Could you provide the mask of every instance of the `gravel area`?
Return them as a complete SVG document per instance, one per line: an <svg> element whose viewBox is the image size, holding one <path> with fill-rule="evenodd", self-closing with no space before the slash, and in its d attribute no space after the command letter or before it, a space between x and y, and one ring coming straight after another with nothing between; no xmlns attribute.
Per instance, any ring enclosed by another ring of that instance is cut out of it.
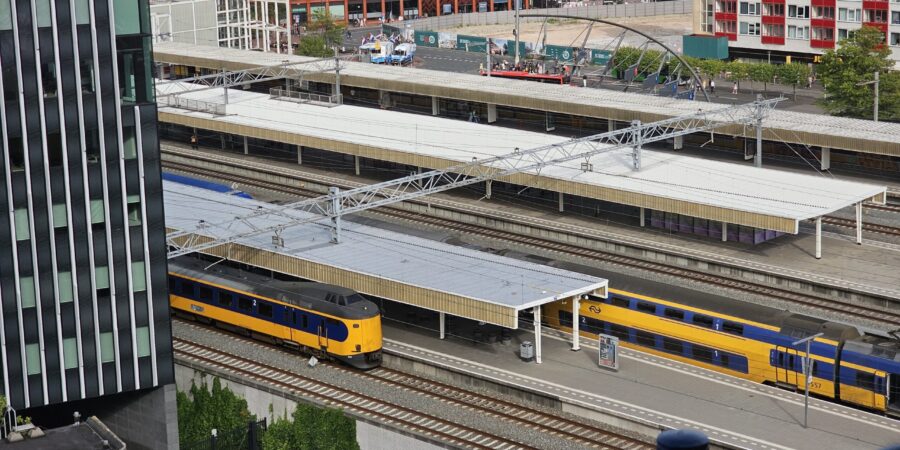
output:
<svg viewBox="0 0 900 450"><path fill-rule="evenodd" d="M307 377L326 382L360 393L389 401L418 411L478 429L532 446L544 449L572 449L574 444L570 441L521 427L513 426L508 422L451 404L421 395L411 395L408 391L391 386L384 385L358 376L351 371L340 370L322 364L312 368L307 365L308 358L279 349L263 343L253 342L228 332L213 330L176 320L173 324L173 336L206 345L269 365L293 372ZM593 425L595 424L578 417L566 415L566 417ZM488 392L481 392L487 395L495 395Z"/></svg>

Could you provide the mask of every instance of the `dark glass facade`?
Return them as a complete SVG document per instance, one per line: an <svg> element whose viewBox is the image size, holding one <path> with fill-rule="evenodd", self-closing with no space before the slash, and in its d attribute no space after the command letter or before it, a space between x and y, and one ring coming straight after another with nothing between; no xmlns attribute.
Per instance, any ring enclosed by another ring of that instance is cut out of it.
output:
<svg viewBox="0 0 900 450"><path fill-rule="evenodd" d="M0 173L0 358L2 362L2 389L13 407L22 409L157 387L174 382L166 277L166 252L156 108L153 96L148 0L0 0L0 115L3 151Z"/></svg>

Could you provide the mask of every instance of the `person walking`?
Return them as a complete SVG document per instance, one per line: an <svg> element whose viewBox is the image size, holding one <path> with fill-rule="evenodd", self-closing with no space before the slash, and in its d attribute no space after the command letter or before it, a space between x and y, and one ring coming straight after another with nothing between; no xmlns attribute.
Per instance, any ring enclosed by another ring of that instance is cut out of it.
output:
<svg viewBox="0 0 900 450"><path fill-rule="evenodd" d="M190 139L191 146L193 150L198 150L198 139L196 134L192 134L192 135Z"/></svg>
<svg viewBox="0 0 900 450"><path fill-rule="evenodd" d="M714 80L711 79L709 83L710 91L711 93L715 94L715 84Z"/></svg>
<svg viewBox="0 0 900 450"><path fill-rule="evenodd" d="M735 82L733 83L732 94L738 94L738 86L737 82Z"/></svg>

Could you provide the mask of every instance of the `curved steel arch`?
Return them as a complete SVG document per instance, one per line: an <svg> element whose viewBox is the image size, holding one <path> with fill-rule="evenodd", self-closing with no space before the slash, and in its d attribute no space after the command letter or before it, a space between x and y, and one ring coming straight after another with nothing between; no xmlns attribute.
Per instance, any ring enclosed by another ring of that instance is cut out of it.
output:
<svg viewBox="0 0 900 450"><path fill-rule="evenodd" d="M519 17L550 18L562 18L589 21L606 24L621 28L638 34L659 45L673 55L682 64L690 71L694 78L697 85L703 93L707 102L710 102L707 92L703 86L700 78L694 67L687 63L684 59L665 44L639 30L626 25L621 24L603 19L588 18L576 16L564 15L536 14L523 14Z"/></svg>

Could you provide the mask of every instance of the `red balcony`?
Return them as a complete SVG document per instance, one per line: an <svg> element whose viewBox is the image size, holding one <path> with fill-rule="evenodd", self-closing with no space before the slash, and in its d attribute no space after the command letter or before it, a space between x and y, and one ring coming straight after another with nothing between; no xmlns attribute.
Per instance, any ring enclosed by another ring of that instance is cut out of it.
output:
<svg viewBox="0 0 900 450"><path fill-rule="evenodd" d="M863 0L863 9L882 10L889 10L889 1L869 0Z"/></svg>
<svg viewBox="0 0 900 450"><path fill-rule="evenodd" d="M864 27L865 26L869 26L877 28L887 35L888 29L888 24L885 22L863 22Z"/></svg>
<svg viewBox="0 0 900 450"><path fill-rule="evenodd" d="M761 42L764 44L785 45L785 36L761 36Z"/></svg>
<svg viewBox="0 0 900 450"><path fill-rule="evenodd" d="M836 5L836 0L811 0L811 6L816 7L816 6L821 7L835 7Z"/></svg>
<svg viewBox="0 0 900 450"><path fill-rule="evenodd" d="M714 17L716 21L723 21L736 22L737 20L737 14L735 13L715 12L715 13Z"/></svg>
<svg viewBox="0 0 900 450"><path fill-rule="evenodd" d="M819 18L810 19L810 26L816 28L828 28L835 29L835 20L832 18L827 19Z"/></svg>
<svg viewBox="0 0 900 450"><path fill-rule="evenodd" d="M782 5L786 4L786 0L762 0L762 3L767 4L782 4Z"/></svg>
<svg viewBox="0 0 900 450"><path fill-rule="evenodd" d="M725 37L730 41L736 41L737 39L737 33L717 32L716 31L715 36L720 37L724 36Z"/></svg>
<svg viewBox="0 0 900 450"><path fill-rule="evenodd" d="M777 25L785 25L785 16L767 16L763 15L765 16L761 16L761 20L762 24Z"/></svg>
<svg viewBox="0 0 900 450"><path fill-rule="evenodd" d="M832 40L826 40L810 39L810 47L815 48L826 48L824 49L834 48L836 42Z"/></svg>

